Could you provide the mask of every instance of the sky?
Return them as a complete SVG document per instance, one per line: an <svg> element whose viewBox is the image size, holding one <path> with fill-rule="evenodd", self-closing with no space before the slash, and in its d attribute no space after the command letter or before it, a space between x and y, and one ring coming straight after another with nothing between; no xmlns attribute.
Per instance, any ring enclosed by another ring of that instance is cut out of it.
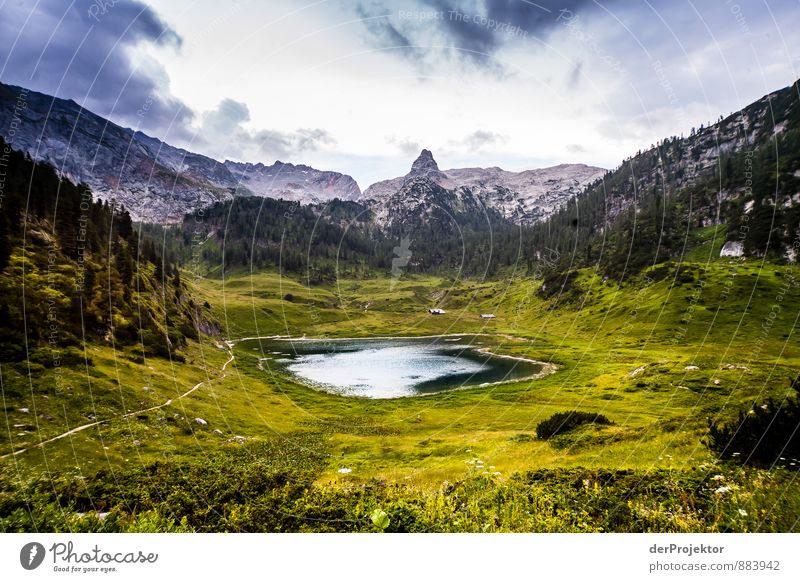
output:
<svg viewBox="0 0 800 582"><path fill-rule="evenodd" d="M431 149L440 167L496 166L515 171L564 163L585 163L610 168L661 138L688 133L796 80L800 69L800 0L647 0L643 1L537 0L229 0L0 0L0 81L67 98L120 124L220 160L303 163L352 175L363 189L375 181L405 174L422 148Z"/></svg>

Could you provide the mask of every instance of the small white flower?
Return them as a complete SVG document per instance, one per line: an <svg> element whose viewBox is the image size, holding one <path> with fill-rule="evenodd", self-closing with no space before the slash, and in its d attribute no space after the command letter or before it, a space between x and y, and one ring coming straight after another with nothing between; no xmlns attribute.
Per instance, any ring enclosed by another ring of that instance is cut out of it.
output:
<svg viewBox="0 0 800 582"><path fill-rule="evenodd" d="M740 516L744 517L748 515L746 511L745 510L740 508L739 510L738 508L738 512Z"/></svg>
<svg viewBox="0 0 800 582"><path fill-rule="evenodd" d="M718 488L713 492L716 494L721 495L727 493L731 491L731 487L727 486L723 486Z"/></svg>
<svg viewBox="0 0 800 582"><path fill-rule="evenodd" d="M351 468L343 467L338 470L339 475L340 474L348 474L352 472Z"/></svg>
<svg viewBox="0 0 800 582"><path fill-rule="evenodd" d="M712 476L712 480L717 481L722 481L726 478L723 475L719 474Z"/></svg>

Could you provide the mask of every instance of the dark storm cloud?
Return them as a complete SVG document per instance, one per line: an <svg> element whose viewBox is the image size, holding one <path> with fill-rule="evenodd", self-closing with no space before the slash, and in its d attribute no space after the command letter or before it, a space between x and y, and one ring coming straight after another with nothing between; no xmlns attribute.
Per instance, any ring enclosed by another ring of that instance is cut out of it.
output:
<svg viewBox="0 0 800 582"><path fill-rule="evenodd" d="M416 46L410 37L400 30L401 23L395 24L395 13L379 1L375 0L371 2L362 2L356 5L355 11L358 17L362 19L362 23L372 43L379 48L390 50L418 65L422 64L426 57L426 50Z"/></svg>
<svg viewBox="0 0 800 582"><path fill-rule="evenodd" d="M456 2L449 0L421 0L417 3L404 3L402 8L390 0L382 2L375 1L357 6L357 13L363 18L373 17L364 24L373 41L380 46L389 47L416 45L421 47L441 44L441 40L456 49L459 57L494 69L498 66L493 58L497 50L508 42L535 37L544 38L559 24L559 18L564 15L573 16L580 13L591 4L588 0L542 1L536 3L525 0L480 0L472 3ZM405 55L417 59L425 49L418 49L415 55L406 50Z"/></svg>
<svg viewBox="0 0 800 582"><path fill-rule="evenodd" d="M391 15L387 8L376 2L364 3L357 5L356 11L359 17L362 18L365 26L370 33L385 46L390 47L408 47L412 45L411 41L402 33L398 29L389 18Z"/></svg>
<svg viewBox="0 0 800 582"><path fill-rule="evenodd" d="M73 99L96 113L142 130L180 138L188 138L192 112L169 92L167 74L159 64L140 58L138 68L132 54L136 47L148 44L180 48L181 37L149 7L138 0L119 0L113 3L96 3L91 0L43 0L37 3L19 2L5 3L0 24L0 71L3 82L17 84L46 93ZM97 8L104 4L108 6L104 11Z"/></svg>
<svg viewBox="0 0 800 582"><path fill-rule="evenodd" d="M455 45L480 54L491 55L494 51L511 38L532 36L544 37L556 25L561 14L575 14L589 4L588 0L549 1L531 2L524 0L486 0L478 4L474 11L464 7L464 3L453 2L449 0L422 0L424 4L443 13L442 28Z"/></svg>

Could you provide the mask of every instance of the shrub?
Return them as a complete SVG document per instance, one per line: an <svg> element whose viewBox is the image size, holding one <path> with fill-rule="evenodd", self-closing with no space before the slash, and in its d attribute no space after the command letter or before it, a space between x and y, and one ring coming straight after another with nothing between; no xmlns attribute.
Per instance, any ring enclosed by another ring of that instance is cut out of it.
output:
<svg viewBox="0 0 800 582"><path fill-rule="evenodd" d="M706 445L723 459L730 459L745 464L768 466L779 464L786 465L800 458L800 403L795 399L788 399L781 402L770 399L763 404L754 404L751 409L740 412L736 421L728 424L709 422L709 431Z"/></svg>
<svg viewBox="0 0 800 582"><path fill-rule="evenodd" d="M584 424L590 424L609 425L613 423L606 417L598 413L589 413L577 411L555 413L547 419L538 424L536 430L537 438L544 440L549 439L572 430Z"/></svg>
<svg viewBox="0 0 800 582"><path fill-rule="evenodd" d="M578 271L568 271L565 273L557 270L553 270L545 273L542 284L538 291L538 295L544 299L549 299L555 296L559 296L562 300L568 301L580 297L580 290L577 284Z"/></svg>

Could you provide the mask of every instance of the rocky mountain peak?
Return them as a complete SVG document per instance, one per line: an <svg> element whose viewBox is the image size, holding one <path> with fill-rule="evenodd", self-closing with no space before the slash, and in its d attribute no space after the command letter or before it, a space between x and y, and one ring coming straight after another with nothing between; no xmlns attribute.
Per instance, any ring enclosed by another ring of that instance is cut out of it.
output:
<svg viewBox="0 0 800 582"><path fill-rule="evenodd" d="M555 212L565 203L579 194L585 186L603 175L604 169L583 164L563 164L553 167L511 172L496 166L485 168L458 168L441 171L430 150L424 149L413 163L410 172L404 176L378 182L370 186L363 194L362 199L369 201L376 209L382 205L386 209L386 202L397 194L412 199L432 190L431 184L418 183L420 178L426 179L434 185L457 196L476 196L483 205L496 211L507 219L519 223L531 223L544 218ZM385 213L377 212L379 223Z"/></svg>
<svg viewBox="0 0 800 582"><path fill-rule="evenodd" d="M75 183L86 182L100 200L114 199L128 209L134 219L161 223L181 221L185 213L232 197L234 193L287 199L308 203L326 202L335 198L352 200L359 197L360 189L352 177L336 172L318 170L305 165L279 161L271 166L229 161L223 162L170 145L139 131L121 127L80 107L74 102L31 91L25 93L27 106L20 112L17 102L22 88L0 83L0 130L12 147L59 169L59 173ZM12 120L16 129L9 136Z"/></svg>
<svg viewBox="0 0 800 582"><path fill-rule="evenodd" d="M440 170L430 150L424 149L413 163L410 171L406 178L410 178L419 176L423 176L435 178L447 178Z"/></svg>

